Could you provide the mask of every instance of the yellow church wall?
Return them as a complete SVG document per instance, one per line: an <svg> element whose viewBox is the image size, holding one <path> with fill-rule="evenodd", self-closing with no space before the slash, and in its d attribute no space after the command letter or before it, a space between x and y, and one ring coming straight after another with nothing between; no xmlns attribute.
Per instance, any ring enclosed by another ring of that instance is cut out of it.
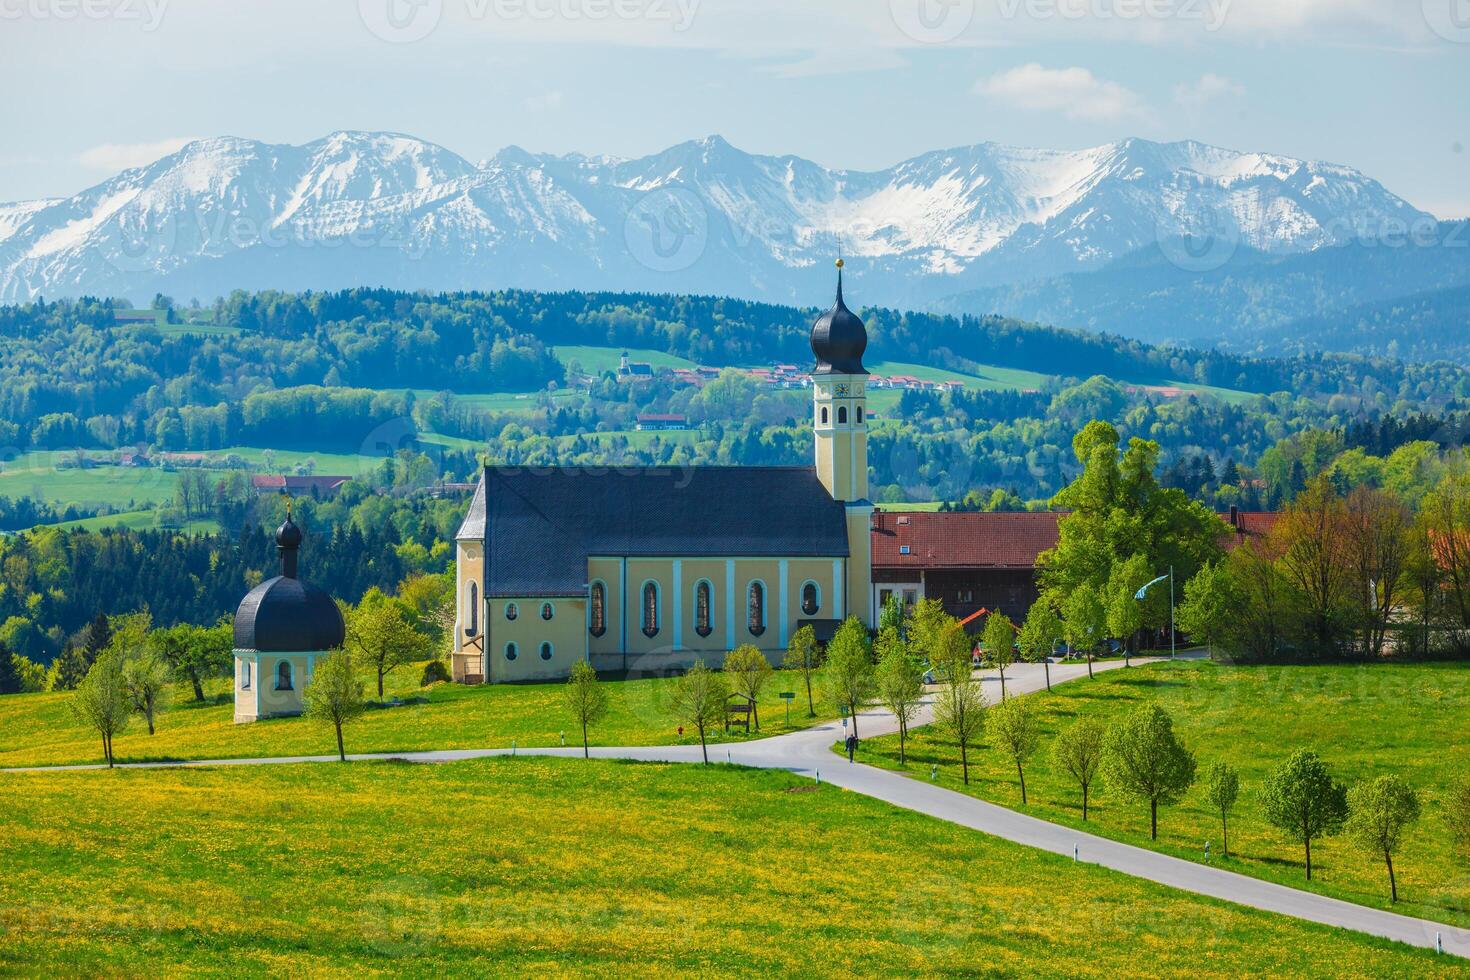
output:
<svg viewBox="0 0 1470 980"><path fill-rule="evenodd" d="M483 583L483 543L475 540L462 540L457 542L456 620L451 661L451 672L454 680L463 682L466 674L483 674L483 666L480 662L480 651L474 640L484 632L484 603L479 591ZM472 625L475 630L475 637L466 636L466 629Z"/></svg>
<svg viewBox="0 0 1470 980"><path fill-rule="evenodd" d="M876 625L872 607L871 566L871 544L872 506L849 506L846 515L850 556L848 567L846 602L848 614L857 616L861 621L870 626Z"/></svg>
<svg viewBox="0 0 1470 980"><path fill-rule="evenodd" d="M606 587L605 614L605 630L600 637L588 636L589 651L595 655L621 653L624 616L621 582L622 560L617 558L589 558L588 583L600 582Z"/></svg>
<svg viewBox="0 0 1470 980"><path fill-rule="evenodd" d="M495 682L552 679L568 676L573 663L585 657L587 652L586 601L583 597L529 597L507 598L497 597L491 600L487 638L487 681ZM551 643L550 660L542 659L541 652L543 643ZM513 661L507 657L507 645L514 643L516 656ZM551 619L543 619L542 606L551 604ZM516 619L506 618L507 606L516 606Z"/></svg>

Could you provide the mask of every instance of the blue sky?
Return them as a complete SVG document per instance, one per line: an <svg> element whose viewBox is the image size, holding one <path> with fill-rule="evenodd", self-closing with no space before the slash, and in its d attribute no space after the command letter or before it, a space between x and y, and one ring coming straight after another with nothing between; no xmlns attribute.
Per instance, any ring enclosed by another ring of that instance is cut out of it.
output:
<svg viewBox="0 0 1470 980"><path fill-rule="evenodd" d="M0 0L0 117L0 201L69 194L198 136L234 135L299 144L338 129L394 129L437 142L475 161L511 143L538 151L639 155L714 132L749 151L798 154L830 166L877 168L926 150L985 141L1064 148L1093 145L1133 135L1162 140L1185 138L1352 165L1441 218L1470 215L1470 0L247 0Z"/></svg>

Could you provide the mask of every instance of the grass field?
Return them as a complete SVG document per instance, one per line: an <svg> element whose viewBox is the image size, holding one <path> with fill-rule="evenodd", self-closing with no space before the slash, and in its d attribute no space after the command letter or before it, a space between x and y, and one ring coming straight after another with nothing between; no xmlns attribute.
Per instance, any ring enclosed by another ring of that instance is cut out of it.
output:
<svg viewBox="0 0 1470 980"><path fill-rule="evenodd" d="M1090 801L1088 823L1081 822L1079 794L1065 776L1054 771L1048 754L1055 731L1079 717L1094 717L1105 724L1137 704L1154 700L1169 711L1185 744L1195 752L1201 772L1215 761L1228 761L1241 771L1242 795L1230 823L1230 869L1363 904L1388 907L1388 887L1382 859L1359 852L1344 838L1329 838L1313 845L1314 880L1304 882L1301 845L1290 843L1261 817L1256 795L1266 773L1297 746L1316 750L1346 784L1391 772L1401 775L1425 795L1424 813L1395 862L1400 896L1397 912L1470 924L1470 861L1454 854L1439 800L1453 776L1470 768L1470 664L1276 667L1236 667L1184 661L1141 666L1058 687L1053 693L1032 695L1043 727L1042 747L1027 767L1028 806L1021 807L1015 765L990 746L971 751L971 793L1041 817L1197 861L1208 839L1218 863L1221 838L1218 818L1201 803L1196 786L1179 805L1160 809L1159 842L1149 841L1147 808L1102 790ZM909 740L909 770L925 778L936 763L946 786L962 791L956 748L926 729ZM860 760L896 768L897 739L885 738L863 743Z"/></svg>
<svg viewBox="0 0 1470 980"><path fill-rule="evenodd" d="M554 355L566 366L576 361L584 372L591 374L600 374L606 371L617 371L624 349L628 352L630 361L648 363L655 369L694 368L696 362L661 351L650 349L579 345L557 345L554 349Z"/></svg>
<svg viewBox="0 0 1470 980"><path fill-rule="evenodd" d="M467 686L441 683L426 689L418 687L423 665L410 665L388 674L386 698L400 697L401 706L372 709L346 731L348 752L379 752L466 748L556 745L564 731L569 745L580 739L561 701L562 684ZM275 719L235 726L228 680L212 682L207 704L194 703L191 690L175 685L171 709L161 716L155 736L138 724L115 740L118 761L174 760L331 753L336 750L332 729L302 718ZM98 762L100 749L96 738L72 719L66 693L0 696L0 767ZM683 736L667 702L672 682L668 677L605 681L610 714L590 732L592 745L698 744L692 730ZM799 677L780 672L774 676L759 704L764 735L779 734L807 724L804 707L792 706L790 728L778 691L800 691ZM375 681L364 677L369 695L376 694ZM744 740L744 733L731 733L729 739ZM723 732L710 736L717 742L725 739Z"/></svg>
<svg viewBox="0 0 1470 980"><path fill-rule="evenodd" d="M522 758L426 766L393 763L0 775L0 973L128 975L172 973L358 975L367 970L437 977L449 971L523 975L790 976L960 974L1065 976L1172 975L1440 976L1461 968L1458 960L1192 896L991 838L778 771Z"/></svg>

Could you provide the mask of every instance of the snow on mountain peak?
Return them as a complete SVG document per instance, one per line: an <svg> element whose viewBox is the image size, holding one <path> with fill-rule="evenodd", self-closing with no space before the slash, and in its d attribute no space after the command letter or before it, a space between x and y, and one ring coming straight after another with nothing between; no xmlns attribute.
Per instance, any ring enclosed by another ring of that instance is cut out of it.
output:
<svg viewBox="0 0 1470 980"><path fill-rule="evenodd" d="M798 157L748 154L714 134L640 158L536 154L511 145L480 164L407 134L342 130L297 147L226 136L195 141L146 167L124 172L70 198L0 206L0 300L81 293L213 295L234 288L281 286L328 288L359 284L444 288L505 286L703 291L782 301L810 299L811 278L841 240L845 251L862 259L871 301L912 302L986 283L1047 276L1099 266L1166 238L1219 228L1266 252L1304 251L1326 245L1365 222L1428 218L1353 169L1262 153L1243 153L1191 141L1160 143L1136 138L1075 150L1023 148L988 142L922 153L881 171L832 170ZM320 247L350 241L356 249Z"/></svg>

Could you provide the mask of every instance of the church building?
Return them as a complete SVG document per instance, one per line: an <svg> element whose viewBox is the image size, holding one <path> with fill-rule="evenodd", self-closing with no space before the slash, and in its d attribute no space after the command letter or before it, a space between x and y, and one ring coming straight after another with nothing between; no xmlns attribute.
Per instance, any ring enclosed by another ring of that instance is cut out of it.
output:
<svg viewBox="0 0 1470 980"><path fill-rule="evenodd" d="M871 626L874 621L868 483L863 322L843 303L840 259L836 301L812 326L814 465L809 467L484 468L465 521L457 533L457 611L452 670L454 681L477 684L566 677L574 661L587 659L598 669L658 670L691 665L696 658L718 667L728 651L748 642L778 663L793 632L810 623L824 639L849 615Z"/></svg>

